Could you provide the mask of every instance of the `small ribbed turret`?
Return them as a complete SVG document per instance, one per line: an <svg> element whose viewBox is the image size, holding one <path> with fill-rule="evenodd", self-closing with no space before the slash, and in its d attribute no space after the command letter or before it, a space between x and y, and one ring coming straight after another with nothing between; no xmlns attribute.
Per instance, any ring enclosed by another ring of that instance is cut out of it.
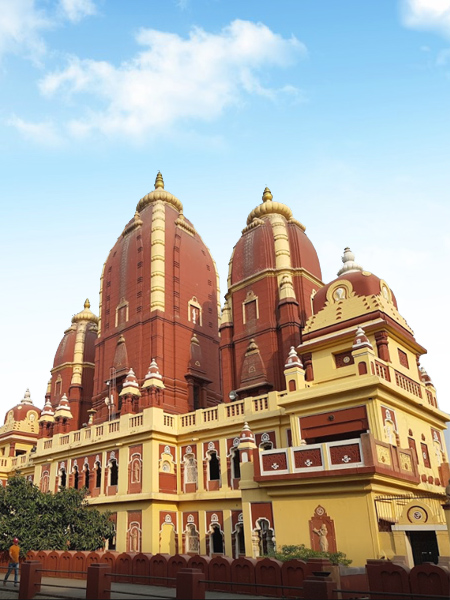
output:
<svg viewBox="0 0 450 600"><path fill-rule="evenodd" d="M70 406L69 401L65 393L64 393L59 404L56 409L54 414L55 418L66 419L71 419L73 418Z"/></svg>

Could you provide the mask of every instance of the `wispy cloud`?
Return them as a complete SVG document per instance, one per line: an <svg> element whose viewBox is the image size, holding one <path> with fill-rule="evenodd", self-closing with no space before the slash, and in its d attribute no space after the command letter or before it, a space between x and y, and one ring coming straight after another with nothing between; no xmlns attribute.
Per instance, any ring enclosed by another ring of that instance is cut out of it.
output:
<svg viewBox="0 0 450 600"><path fill-rule="evenodd" d="M97 10L95 5L92 0L60 0L60 8L63 14L73 23L77 23L87 16L91 16L96 14Z"/></svg>
<svg viewBox="0 0 450 600"><path fill-rule="evenodd" d="M401 6L402 20L405 26L416 29L434 31L450 38L450 0L402 0Z"/></svg>
<svg viewBox="0 0 450 600"><path fill-rule="evenodd" d="M22 52L31 58L36 61L41 57L45 50L45 45L41 35L44 30L49 29L52 25L51 21L43 11L36 8L34 0L0 0L0 58L7 53L17 53Z"/></svg>
<svg viewBox="0 0 450 600"><path fill-rule="evenodd" d="M77 94L84 100L84 115L66 124L74 135L81 135L96 131L106 134L124 134L138 138L149 132L159 132L180 120L193 119L207 121L217 118L227 107L238 104L245 95L257 95L273 99L279 95L302 96L294 86L287 85L280 89L267 86L266 79L269 67L281 68L289 66L307 54L306 47L294 37L286 39L271 31L265 24L236 20L218 33L209 33L200 28L193 28L186 39L176 34L149 29L141 29L136 36L137 43L144 48L131 60L116 66L108 62L71 57L65 69L47 74L40 82L40 90L46 97L69 96L72 101Z"/></svg>
<svg viewBox="0 0 450 600"><path fill-rule="evenodd" d="M7 53L21 54L38 63L46 51L46 45L44 39L44 32L58 26L68 20L76 24L85 17L95 14L96 8L93 0L58 0L57 4L40 3L36 0L0 0L0 59Z"/></svg>
<svg viewBox="0 0 450 600"><path fill-rule="evenodd" d="M62 142L61 138L52 122L48 121L38 122L28 122L13 114L6 122L6 125L13 127L25 138L42 145L52 147L59 146Z"/></svg>

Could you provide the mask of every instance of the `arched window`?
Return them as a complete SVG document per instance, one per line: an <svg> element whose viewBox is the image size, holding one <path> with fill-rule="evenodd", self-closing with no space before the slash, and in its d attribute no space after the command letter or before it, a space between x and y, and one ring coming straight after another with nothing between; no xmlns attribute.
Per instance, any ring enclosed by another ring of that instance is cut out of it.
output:
<svg viewBox="0 0 450 600"><path fill-rule="evenodd" d="M116 525L117 524L113 523L113 528L114 530L112 535L108 540L108 550L113 551L111 550L116 550Z"/></svg>
<svg viewBox="0 0 450 600"><path fill-rule="evenodd" d="M264 556L274 551L274 542L273 540L274 534L273 530L270 526L270 522L266 519L262 518L257 520L257 527L259 539L259 555Z"/></svg>
<svg viewBox="0 0 450 600"><path fill-rule="evenodd" d="M211 552L215 554L224 554L224 546L223 533L220 528L218 524L211 525L210 542Z"/></svg>
<svg viewBox="0 0 450 600"><path fill-rule="evenodd" d="M241 475L240 472L240 451L236 448L235 448L231 450L231 458L232 478L235 479L240 479Z"/></svg>
<svg viewBox="0 0 450 600"><path fill-rule="evenodd" d="M94 467L96 471L96 483L95 487L97 488L101 488L102 474L102 469L101 465L99 461L96 461Z"/></svg>
<svg viewBox="0 0 450 600"><path fill-rule="evenodd" d="M242 555L245 555L245 547L244 528L242 523L237 523L234 533L234 558L238 558Z"/></svg>
<svg viewBox="0 0 450 600"><path fill-rule="evenodd" d="M67 477L66 470L63 466L60 470L60 488L62 489L66 487L66 485Z"/></svg>
<svg viewBox="0 0 450 600"><path fill-rule="evenodd" d="M78 467L76 466L73 467L74 483L74 489L78 490L79 488L79 474Z"/></svg>
<svg viewBox="0 0 450 600"><path fill-rule="evenodd" d="M186 553L193 553L198 554L200 550L199 535L198 531L196 529L195 524L187 524L186 533Z"/></svg>
<svg viewBox="0 0 450 600"><path fill-rule="evenodd" d="M117 486L118 484L118 467L116 459L111 459L109 463L109 471L110 481L109 485L112 486Z"/></svg>
<svg viewBox="0 0 450 600"><path fill-rule="evenodd" d="M89 489L90 479L90 472L89 467L86 463L84 466L84 487L87 489Z"/></svg>
<svg viewBox="0 0 450 600"><path fill-rule="evenodd" d="M220 462L215 451L211 451L209 454L209 480L212 481L216 480L220 480Z"/></svg>
<svg viewBox="0 0 450 600"><path fill-rule="evenodd" d="M197 462L195 458L194 454L186 454L184 457L184 479L186 484L197 484L198 475L197 468Z"/></svg>

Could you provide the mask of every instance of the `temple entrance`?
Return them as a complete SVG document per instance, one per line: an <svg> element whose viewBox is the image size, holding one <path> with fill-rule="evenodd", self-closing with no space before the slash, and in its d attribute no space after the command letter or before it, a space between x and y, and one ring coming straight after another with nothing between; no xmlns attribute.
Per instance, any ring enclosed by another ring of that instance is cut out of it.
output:
<svg viewBox="0 0 450 600"><path fill-rule="evenodd" d="M439 555L437 540L435 531L412 531L408 532L412 550L414 565L419 565L425 562L429 562L437 564Z"/></svg>

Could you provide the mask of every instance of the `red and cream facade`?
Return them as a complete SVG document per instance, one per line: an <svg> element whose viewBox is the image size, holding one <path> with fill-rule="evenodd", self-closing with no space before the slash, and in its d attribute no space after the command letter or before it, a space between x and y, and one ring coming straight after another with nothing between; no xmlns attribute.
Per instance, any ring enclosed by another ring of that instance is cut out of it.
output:
<svg viewBox="0 0 450 600"><path fill-rule="evenodd" d="M231 256L225 305L220 312L218 279L214 261L193 225L185 218L181 201L164 189L163 177L158 173L153 191L143 197L105 261L100 281L100 316L93 315L88 301L72 321L57 350L42 411L33 407L29 395L8 414L0 431L1 475L3 481L18 468L44 490L56 491L60 486L87 488L91 505L112 511L117 535L110 545L120 551L214 554L258 556L286 543L344 552L358 566L368 558L404 555L412 566L417 558L420 534L442 556L450 556L449 539L442 507L450 472L443 434L448 416L439 409L433 384L418 362L425 351L398 310L396 299L388 284L358 265L349 249L344 250L343 265L336 280L324 285L317 254L302 225L287 206L275 201L266 187L262 203L252 211Z"/></svg>

